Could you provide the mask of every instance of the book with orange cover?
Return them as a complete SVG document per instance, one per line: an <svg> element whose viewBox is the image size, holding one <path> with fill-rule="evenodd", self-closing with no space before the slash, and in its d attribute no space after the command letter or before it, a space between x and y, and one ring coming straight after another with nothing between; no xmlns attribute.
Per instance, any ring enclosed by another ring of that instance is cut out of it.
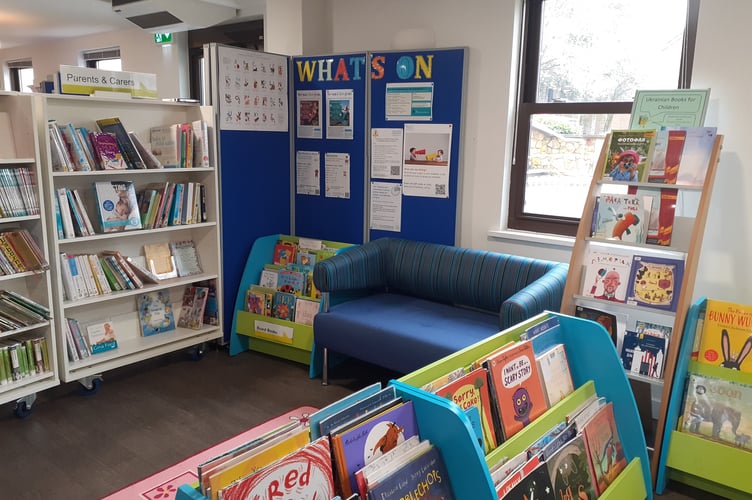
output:
<svg viewBox="0 0 752 500"><path fill-rule="evenodd" d="M608 486L612 484L622 470L626 468L627 462L615 422L613 403L609 402L603 406L582 426L582 430L589 456L598 496L602 495Z"/></svg>

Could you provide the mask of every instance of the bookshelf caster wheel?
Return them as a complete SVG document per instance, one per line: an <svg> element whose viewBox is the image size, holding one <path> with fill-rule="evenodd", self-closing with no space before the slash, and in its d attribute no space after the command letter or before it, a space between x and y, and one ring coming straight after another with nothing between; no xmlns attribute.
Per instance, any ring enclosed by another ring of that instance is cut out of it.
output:
<svg viewBox="0 0 752 500"><path fill-rule="evenodd" d="M205 351L205 347L204 343L194 347L189 350L189 354L192 360L195 361L199 361L203 358Z"/></svg>
<svg viewBox="0 0 752 500"><path fill-rule="evenodd" d="M95 376L93 377L86 377L83 379L79 380L81 386L79 389L80 393L84 395L93 395L97 393L100 388L103 381L102 376Z"/></svg>
<svg viewBox="0 0 752 500"><path fill-rule="evenodd" d="M14 410L15 416L19 418L25 418L31 415L32 411L32 406L36 398L36 394L32 394L16 401L16 406Z"/></svg>

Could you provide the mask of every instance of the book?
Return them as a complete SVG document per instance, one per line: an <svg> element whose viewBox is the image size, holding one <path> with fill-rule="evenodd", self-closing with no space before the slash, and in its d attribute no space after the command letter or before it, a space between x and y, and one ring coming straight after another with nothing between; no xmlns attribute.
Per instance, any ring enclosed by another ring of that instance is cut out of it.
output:
<svg viewBox="0 0 752 500"><path fill-rule="evenodd" d="M652 189L648 190L644 190L639 187L629 186L629 194L639 194L650 192L653 197L647 228L646 239L645 243L663 246L668 246L671 244L678 192L676 188L661 187L657 195Z"/></svg>
<svg viewBox="0 0 752 500"><path fill-rule="evenodd" d="M331 409L328 415L323 415L319 416L319 436L327 436L333 431L350 422L360 419L372 412L383 409L385 405L394 401L397 399L396 392L393 386L388 386L382 389L380 387L371 389L377 389L376 392L364 392L358 395L357 398L337 409Z"/></svg>
<svg viewBox="0 0 752 500"><path fill-rule="evenodd" d="M180 165L180 156L179 125L173 123L172 125L156 126L150 128L150 145L152 154L157 158L164 168L178 168Z"/></svg>
<svg viewBox="0 0 752 500"><path fill-rule="evenodd" d="M274 292L272 310L272 317L289 321L294 321L295 313L296 296L294 294L276 291L278 292Z"/></svg>
<svg viewBox="0 0 752 500"><path fill-rule="evenodd" d="M627 467L627 462L619 435L614 416L613 402L609 402L599 408L597 412L583 425L582 430L592 469L596 493L600 496L617 477L622 470Z"/></svg>
<svg viewBox="0 0 752 500"><path fill-rule="evenodd" d="M524 499L553 500L557 498L553 489L546 464L534 458L524 465L533 470L520 469L509 476L496 487L499 498L514 499Z"/></svg>
<svg viewBox="0 0 752 500"><path fill-rule="evenodd" d="M196 120L191 123L193 130L193 168L210 168L209 134L209 130L207 122L203 120Z"/></svg>
<svg viewBox="0 0 752 500"><path fill-rule="evenodd" d="M655 142L656 130L612 130L605 162L603 166L603 178L618 181L639 182L644 180L647 174L647 165L651 163Z"/></svg>
<svg viewBox="0 0 752 500"><path fill-rule="evenodd" d="M118 347L114 326L111 321L105 321L90 324L86 326L87 335L92 354L96 354L115 349Z"/></svg>
<svg viewBox="0 0 752 500"><path fill-rule="evenodd" d="M584 277L582 285L582 295L598 299L619 302L626 302L629 275L632 265L632 255L593 249L591 248L584 264Z"/></svg>
<svg viewBox="0 0 752 500"><path fill-rule="evenodd" d="M556 499L569 499L580 498L593 499L597 498L592 473L589 462L586 446L582 435L577 435L553 454L546 458L547 468Z"/></svg>
<svg viewBox="0 0 752 500"><path fill-rule="evenodd" d="M65 125L58 125L63 139L67 146L68 151L73 161L74 170L79 171L89 171L94 170L89 162L84 150L84 146L81 142L79 137L72 123L69 123Z"/></svg>
<svg viewBox="0 0 752 500"><path fill-rule="evenodd" d="M295 304L295 311L294 322L302 324L312 326L315 315L319 312L320 306L319 301L308 299L301 297L297 297Z"/></svg>
<svg viewBox="0 0 752 500"><path fill-rule="evenodd" d="M435 393L439 396L454 402L464 411L473 406L478 409L480 416L484 450L486 454L496 448L498 442L495 434L492 407L493 403L490 394L488 384L488 371L484 368L478 368L456 379L437 389Z"/></svg>
<svg viewBox="0 0 752 500"><path fill-rule="evenodd" d="M664 360L667 354L668 339L661 334L643 333L627 330L624 336L622 345L621 356L622 362L625 370L631 373L638 374L658 379L662 378L664 366Z"/></svg>
<svg viewBox="0 0 752 500"><path fill-rule="evenodd" d="M446 466L439 450L436 446L430 446L426 451L411 459L406 463L399 466L390 474L379 480L373 487L369 487L368 498L374 500L399 500L407 498L439 498L449 500L454 500L454 496L448 472Z"/></svg>
<svg viewBox="0 0 752 500"><path fill-rule="evenodd" d="M94 185L97 206L101 228L104 233L138 229L142 228L136 193L133 181L97 181Z"/></svg>
<svg viewBox="0 0 752 500"><path fill-rule="evenodd" d="M182 328L190 328L196 330L200 330L202 326L204 311L208 295L208 287L189 286L185 289L182 300L180 314L177 325Z"/></svg>
<svg viewBox="0 0 752 500"><path fill-rule="evenodd" d="M142 169L146 168L143 160L133 144L124 126L118 117L97 119L96 123L101 132L110 132L115 136L120 150L129 169Z"/></svg>
<svg viewBox="0 0 752 500"><path fill-rule="evenodd" d="M90 139L94 146L96 155L103 170L119 169L126 169L127 165L118 144L117 139L114 134L107 132L98 132L92 131L90 134Z"/></svg>
<svg viewBox="0 0 752 500"><path fill-rule="evenodd" d="M536 361L543 385L547 404L550 408L556 404L574 391L574 387L566 351L564 344L559 343L552 346L543 352L536 355Z"/></svg>
<svg viewBox="0 0 752 500"><path fill-rule="evenodd" d="M528 340L533 338L546 332L554 329L559 327L560 323L557 317L552 316L525 329L520 336L520 340Z"/></svg>
<svg viewBox="0 0 752 500"><path fill-rule="evenodd" d="M293 243L285 241L280 241L275 244L272 262L274 264L284 266L290 263L295 263L296 247Z"/></svg>
<svg viewBox="0 0 752 500"><path fill-rule="evenodd" d="M335 493L329 439L323 437L297 450L251 474L241 478L227 486L218 490L219 496L222 500L242 500L254 498L290 498L331 499Z"/></svg>
<svg viewBox="0 0 752 500"><path fill-rule="evenodd" d="M217 279L213 278L212 279L202 280L194 283L195 286L204 287L208 289L206 304L204 309L203 324L213 326L219 326L219 305L217 297Z"/></svg>
<svg viewBox="0 0 752 500"><path fill-rule="evenodd" d="M399 464L403 464L412 458L426 451L433 445L428 441L421 441L418 436L412 436L393 449L384 454L357 471L355 475L358 488L358 495L364 499L368 497L368 490L384 477L391 473Z"/></svg>
<svg viewBox="0 0 752 500"><path fill-rule="evenodd" d="M182 241L171 241L169 245L172 257L173 257L178 276L183 277L197 275L203 272L201 267L197 248L194 241L190 240L184 240Z"/></svg>
<svg viewBox="0 0 752 500"><path fill-rule="evenodd" d="M652 206L652 197L635 195L602 193L599 197L597 216L595 220L595 229L592 236L598 238L619 240L634 243L645 243L647 235L647 227Z"/></svg>
<svg viewBox="0 0 752 500"><path fill-rule="evenodd" d="M701 333L697 361L701 363L752 373L752 360L747 359L752 349L752 306L713 299L707 299L706 304L705 316Z"/></svg>
<svg viewBox="0 0 752 500"><path fill-rule="evenodd" d="M141 256L127 256L125 259L129 267L140 280L145 283L158 284L161 280L146 267L145 257Z"/></svg>
<svg viewBox="0 0 752 500"><path fill-rule="evenodd" d="M307 285L307 276L303 273L286 269L280 269L277 274L278 275L277 282L277 290L282 292L289 293L300 296L306 291Z"/></svg>
<svg viewBox="0 0 752 500"><path fill-rule="evenodd" d="M277 287L278 281L279 269L263 269L261 272L258 285L263 287L272 289L277 290L278 286Z"/></svg>
<svg viewBox="0 0 752 500"><path fill-rule="evenodd" d="M137 306L141 335L145 337L171 331L176 328L172 306L168 291L164 290L158 290L145 293L138 296L137 301Z"/></svg>
<svg viewBox="0 0 752 500"><path fill-rule="evenodd" d="M382 390L382 382L375 382L344 397L320 409L309 416L309 422L311 439L315 440L322 436L320 429L320 423L325 419L343 410L349 406L358 402Z"/></svg>
<svg viewBox="0 0 752 500"><path fill-rule="evenodd" d="M676 183L680 185L695 186L703 186L714 148L717 131L716 127L689 127L685 129L686 135L678 172Z"/></svg>
<svg viewBox="0 0 752 500"><path fill-rule="evenodd" d="M636 305L672 311L676 311L679 293L683 277L684 267L684 260L635 254L629 275L627 297L626 302L631 305Z"/></svg>
<svg viewBox="0 0 752 500"><path fill-rule="evenodd" d="M145 144L137 133L133 131L128 131L129 136L136 149L141 156L147 169L159 169L164 168L158 158L152 153L150 148Z"/></svg>
<svg viewBox="0 0 752 500"><path fill-rule="evenodd" d="M617 319L615 314L594 308L577 305L575 307L575 316L581 318L588 319L596 322L603 326L609 334L615 346L617 345Z"/></svg>
<svg viewBox="0 0 752 500"><path fill-rule="evenodd" d="M522 341L516 343L487 359L484 363L489 373L490 391L495 403L496 418L502 429L505 440L510 438L545 412L548 407L539 374L531 341Z"/></svg>
<svg viewBox="0 0 752 500"><path fill-rule="evenodd" d="M670 129L660 128L656 134L656 140L653 157L648 170L646 182L653 183L676 184L679 166L686 137L686 130Z"/></svg>
<svg viewBox="0 0 752 500"><path fill-rule="evenodd" d="M177 272L168 241L159 243L149 244L144 244L144 255L150 271L160 279L172 278L177 276Z"/></svg>
<svg viewBox="0 0 752 500"><path fill-rule="evenodd" d="M246 311L253 313L270 317L272 316L273 300L276 290L258 285L251 285L246 293Z"/></svg>
<svg viewBox="0 0 752 500"><path fill-rule="evenodd" d="M726 379L690 373L688 378L679 427L680 431L694 434L701 437L734 446L752 452L752 386Z"/></svg>

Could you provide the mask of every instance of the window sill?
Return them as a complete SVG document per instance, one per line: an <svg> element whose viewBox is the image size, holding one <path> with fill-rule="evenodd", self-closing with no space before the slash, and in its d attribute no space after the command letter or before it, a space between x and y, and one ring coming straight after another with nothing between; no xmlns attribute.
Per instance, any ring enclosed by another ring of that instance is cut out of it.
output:
<svg viewBox="0 0 752 500"><path fill-rule="evenodd" d="M488 236L497 241L519 241L538 244L551 248L557 248L566 250L570 250L574 247L575 238L573 237L525 231L502 229L494 229L488 231Z"/></svg>

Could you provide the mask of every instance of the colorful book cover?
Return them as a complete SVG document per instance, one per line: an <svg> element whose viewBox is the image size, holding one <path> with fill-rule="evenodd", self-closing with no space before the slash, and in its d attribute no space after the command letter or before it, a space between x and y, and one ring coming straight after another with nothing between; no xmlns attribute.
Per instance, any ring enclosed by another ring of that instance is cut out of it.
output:
<svg viewBox="0 0 752 500"><path fill-rule="evenodd" d="M301 265L310 266L315 265L317 258L317 253L309 252L299 251L296 257L296 263Z"/></svg>
<svg viewBox="0 0 752 500"><path fill-rule="evenodd" d="M538 463L537 467L526 474L522 474L514 473L507 478L505 484L514 484L509 488L498 498L519 499L555 500L556 499L549 475L547 467L545 463Z"/></svg>
<svg viewBox="0 0 752 500"><path fill-rule="evenodd" d="M276 290L252 284L247 292L246 301L246 311L270 317L272 316L273 300Z"/></svg>
<svg viewBox="0 0 752 500"><path fill-rule="evenodd" d="M277 290L283 292L290 293L300 297L306 290L307 286L307 278L303 273L286 269L282 269L278 271Z"/></svg>
<svg viewBox="0 0 752 500"><path fill-rule="evenodd" d="M111 321L106 321L87 325L86 330L92 355L115 349L118 347L114 326Z"/></svg>
<svg viewBox="0 0 752 500"><path fill-rule="evenodd" d="M488 370L492 397L494 398L498 421L502 428L504 437L508 439L544 413L548 407L539 374L531 341L522 341L514 344L489 358L485 363Z"/></svg>
<svg viewBox="0 0 752 500"><path fill-rule="evenodd" d="M496 448L497 442L493 424L492 403L488 385L488 373L485 368L479 368L459 378L450 382L435 391L436 395L455 402L463 411L473 406L477 408L480 414L484 446L486 454Z"/></svg>
<svg viewBox="0 0 752 500"><path fill-rule="evenodd" d="M676 311L677 304L684 271L684 261L680 259L665 258L640 255L635 254L629 275L627 297L626 302L631 305L643 306L665 310Z"/></svg>
<svg viewBox="0 0 752 500"><path fill-rule="evenodd" d="M275 244L272 262L274 264L283 266L291 263L295 263L296 253L296 247L293 243L285 241L280 241Z"/></svg>
<svg viewBox="0 0 752 500"><path fill-rule="evenodd" d="M675 188L662 187L656 195L654 189L645 189L629 186L629 194L638 194L649 193L653 196L653 200L648 221L646 237L645 243L663 246L669 246L671 242L676 208L676 204L678 199L678 190Z"/></svg>
<svg viewBox="0 0 752 500"><path fill-rule="evenodd" d="M656 138L656 130L612 130L605 163L603 167L603 178L615 181L638 182L646 179L647 167L651 162Z"/></svg>
<svg viewBox="0 0 752 500"><path fill-rule="evenodd" d="M595 224L595 229L592 236L597 238L618 240L633 243L645 243L647 234L647 229L652 203L652 197L624 194L616 194L604 193L599 196L597 214Z"/></svg>
<svg viewBox="0 0 752 500"><path fill-rule="evenodd" d="M683 411L679 429L706 438L729 444L748 451L752 451L752 386L724 379L689 373Z"/></svg>
<svg viewBox="0 0 752 500"><path fill-rule="evenodd" d="M582 429L592 468L596 492L600 496L617 477L622 470L627 466L627 462L616 426L613 407L613 403L609 402L600 408L592 418L584 424Z"/></svg>
<svg viewBox="0 0 752 500"><path fill-rule="evenodd" d="M185 289L182 301L180 315L178 321L177 326L183 328L190 328L196 330L200 330L203 324L204 311L208 297L208 287L190 286Z"/></svg>
<svg viewBox="0 0 752 500"><path fill-rule="evenodd" d="M654 378L662 378L664 366L664 360L667 353L668 339L661 334L641 333L634 331L626 330L622 343L621 359L625 370L631 373L638 374Z"/></svg>
<svg viewBox="0 0 752 500"><path fill-rule="evenodd" d="M585 443L582 435L577 435L546 460L549 475L556 499L593 499L597 498L591 470L588 461L588 455Z"/></svg>
<svg viewBox="0 0 752 500"><path fill-rule="evenodd" d="M119 147L116 138L113 134L106 132L98 132L92 131L90 134L90 139L94 147L100 164L103 170L119 169L126 169L127 166Z"/></svg>
<svg viewBox="0 0 752 500"><path fill-rule="evenodd" d="M704 184L706 175L714 148L717 131L716 127L689 127L685 129L686 133L686 137L678 171L677 182L678 185L701 186Z"/></svg>
<svg viewBox="0 0 752 500"><path fill-rule="evenodd" d="M657 131L655 147L653 157L648 170L646 182L655 183L676 184L678 171L686 136L686 130L669 130L663 128Z"/></svg>
<svg viewBox="0 0 752 500"><path fill-rule="evenodd" d="M333 436L333 445L336 449L334 455L340 457L336 464L339 480L346 497L358 490L355 478L355 472L414 435L418 435L418 429L412 402L408 401L393 407Z"/></svg>
<svg viewBox="0 0 752 500"><path fill-rule="evenodd" d="M752 306L712 299L707 299L706 304L705 316L699 346L698 362L734 369L752 374L752 360L748 360L752 347Z"/></svg>
<svg viewBox="0 0 752 500"><path fill-rule="evenodd" d="M396 399L396 392L393 386L388 386L376 392L366 396L361 395L359 399L346 406L343 407L322 418L319 423L319 431L322 436L328 435L332 431L347 423L360 418L369 413Z"/></svg>
<svg viewBox="0 0 752 500"><path fill-rule="evenodd" d="M173 311L168 292L163 290L144 293L137 298L137 305L142 336L149 336L174 330L176 328Z"/></svg>
<svg viewBox="0 0 752 500"><path fill-rule="evenodd" d="M270 289L277 290L278 277L279 269L262 269L259 280L259 286Z"/></svg>
<svg viewBox="0 0 752 500"><path fill-rule="evenodd" d="M118 117L111 117L113 118L97 119L96 123L100 131L113 133L117 139L118 145L129 168L136 169L142 169L146 168L140 155L133 144L124 126Z"/></svg>
<svg viewBox="0 0 752 500"><path fill-rule="evenodd" d="M349 406L370 396L380 391L383 388L381 382L376 382L336 401L317 411L309 416L309 420L311 439L315 440L323 435L320 431L320 425L323 420L343 410Z"/></svg>
<svg viewBox="0 0 752 500"><path fill-rule="evenodd" d="M575 308L575 316L597 322L608 332L614 344L617 345L618 332L617 327L617 319L615 314L594 308L577 305Z"/></svg>
<svg viewBox="0 0 752 500"><path fill-rule="evenodd" d="M369 491L369 498L384 500L399 500L407 498L437 498L451 500L455 498L451 486L447 469L438 447L431 446L427 451L413 458L390 474L378 481Z"/></svg>
<svg viewBox="0 0 752 500"><path fill-rule="evenodd" d="M250 475L243 478L220 490L219 494L222 500L241 500L259 498L291 498L328 499L334 497L334 486L332 464L330 457L330 446L328 438L324 437L315 441Z"/></svg>
<svg viewBox="0 0 752 500"><path fill-rule="evenodd" d="M307 299L302 297L296 297L294 322L302 324L312 326L315 315L319 312L320 305L319 301Z"/></svg>
<svg viewBox="0 0 752 500"><path fill-rule="evenodd" d="M133 181L100 181L94 183L98 211L101 227L104 233L138 229L142 228L141 219L134 185Z"/></svg>
<svg viewBox="0 0 752 500"><path fill-rule="evenodd" d="M290 293L276 291L274 295L273 300L272 317L289 321L294 321L295 313L296 296Z"/></svg>
<svg viewBox="0 0 752 500"><path fill-rule="evenodd" d="M582 295L598 299L619 302L625 302L627 294L629 274L632 266L632 255L591 249L585 261L585 270L582 289Z"/></svg>
<svg viewBox="0 0 752 500"><path fill-rule="evenodd" d="M566 351L564 344L557 344L540 354L536 356L536 360L543 384L548 406L552 407L574 391L574 387Z"/></svg>

